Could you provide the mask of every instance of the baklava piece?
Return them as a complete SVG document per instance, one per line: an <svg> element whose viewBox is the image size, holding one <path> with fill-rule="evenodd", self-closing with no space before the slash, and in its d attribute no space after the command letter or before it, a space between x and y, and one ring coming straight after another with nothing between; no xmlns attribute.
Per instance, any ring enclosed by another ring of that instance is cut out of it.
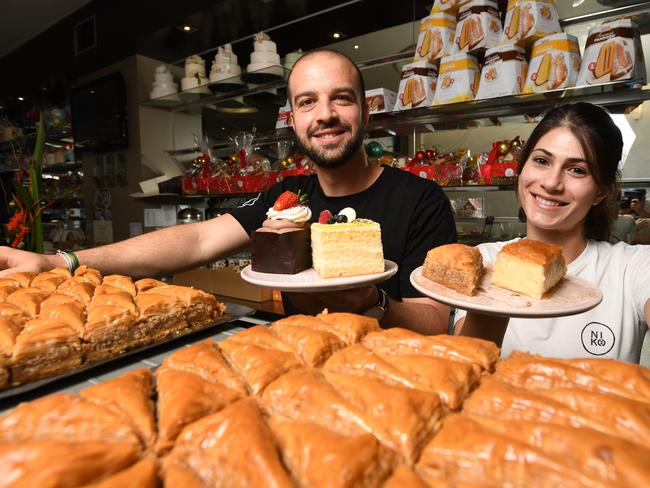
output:
<svg viewBox="0 0 650 488"><path fill-rule="evenodd" d="M431 336L425 336L409 330L400 328L392 328L381 332L368 334L361 342L364 346L380 354L393 355L408 355L412 354L430 356L465 363L471 365L477 373L492 371L500 353L499 348L492 342L485 340L467 337L441 335Z"/></svg>
<svg viewBox="0 0 650 488"><path fill-rule="evenodd" d="M137 314L136 325L146 342L154 342L172 336L181 332L187 328L187 322L186 322L182 304L177 298L153 293L143 293L135 296L134 300L137 308Z"/></svg>
<svg viewBox="0 0 650 488"><path fill-rule="evenodd" d="M253 344L232 341L232 337L218 344L230 366L247 382L249 391L255 394L260 394L269 383L291 370L305 365L298 356L292 352L274 349L269 349Z"/></svg>
<svg viewBox="0 0 650 488"><path fill-rule="evenodd" d="M158 427L159 437L156 446L156 452L164 453L170 450L179 434L187 425L208 415L216 413L241 398L240 394L217 382L207 380L196 374L178 370L162 365L156 372L156 379L158 395L157 408Z"/></svg>
<svg viewBox="0 0 650 488"><path fill-rule="evenodd" d="M137 292L136 287L132 279L127 276L114 274L115 275L104 276L102 284L112 286L126 292L132 296L135 296Z"/></svg>
<svg viewBox="0 0 650 488"><path fill-rule="evenodd" d="M140 331L134 326L136 318L132 312L122 307L107 305L88 306L87 319L83 336L84 357L89 361L95 361L118 354L141 344L145 338L141 336Z"/></svg>
<svg viewBox="0 0 650 488"><path fill-rule="evenodd" d="M133 296L123 290L115 293L98 295L94 295L89 304L89 308L102 305L117 306L128 310L135 315L137 314L137 309L133 299Z"/></svg>
<svg viewBox="0 0 650 488"><path fill-rule="evenodd" d="M144 278L139 280L134 283L136 290L138 294L149 290L156 287L168 285L164 282L153 278Z"/></svg>
<svg viewBox="0 0 650 488"><path fill-rule="evenodd" d="M39 274L34 277L31 283L31 287L39 288L49 293L54 293L60 284L66 280L66 277L58 273L50 272L44 272Z"/></svg>
<svg viewBox="0 0 650 488"><path fill-rule="evenodd" d="M41 397L27 403L22 403L9 413L0 418L0 443L8 443L35 440L67 441L80 443L98 441L126 444L140 448L142 444L131 422L101 405L73 393L60 393Z"/></svg>
<svg viewBox="0 0 650 488"><path fill-rule="evenodd" d="M25 287L17 290L9 295L6 300L6 303L10 303L19 307L28 318L36 318L40 310L41 303L47 298L49 294L39 288Z"/></svg>
<svg viewBox="0 0 650 488"><path fill-rule="evenodd" d="M277 440L283 462L300 486L368 487L381 485L391 472L396 462L396 457L391 451L383 446L371 434L361 434L354 436L345 436L313 423L297 422L271 418L269 424Z"/></svg>
<svg viewBox="0 0 650 488"><path fill-rule="evenodd" d="M100 272L96 269L90 268L84 265L80 265L74 272L74 278L79 280L88 282L96 286L102 283L102 276Z"/></svg>
<svg viewBox="0 0 650 488"><path fill-rule="evenodd" d="M364 376L381 380L389 384L431 392L437 394L447 410L458 410L462 406L462 402L477 384L479 378L470 365L462 363L454 362L435 357L416 355L379 355L365 348L360 343L335 353L323 366L324 370L339 373Z"/></svg>
<svg viewBox="0 0 650 488"><path fill-rule="evenodd" d="M207 339L188 347L180 349L166 358L162 365L170 368L195 374L208 381L216 383L220 383L244 396L248 394L247 388L240 376L233 371L224 358L215 342L210 339Z"/></svg>
<svg viewBox="0 0 650 488"><path fill-rule="evenodd" d="M38 273L32 272L21 272L15 273L7 276L6 279L11 279L17 282L20 287L29 287L32 280L36 275Z"/></svg>
<svg viewBox="0 0 650 488"><path fill-rule="evenodd" d="M152 456L148 456L131 466L108 477L103 480L88 486L84 488L123 488L127 487L140 488L158 488L160 485L158 477L158 464L156 458ZM185 488L192 488L184 485Z"/></svg>
<svg viewBox="0 0 650 488"><path fill-rule="evenodd" d="M0 317L0 389L8 386L10 381L9 366L15 341L22 327L22 325L9 318L4 318Z"/></svg>
<svg viewBox="0 0 650 488"><path fill-rule="evenodd" d="M121 375L114 379L91 386L81 391L81 396L109 410L134 426L134 429L144 446L152 448L156 440L156 424L154 411L152 374L148 369L142 368Z"/></svg>
<svg viewBox="0 0 650 488"><path fill-rule="evenodd" d="M68 295L74 298L81 303L88 304L93 296L95 287L95 285L89 282L83 281L79 281L73 278L71 278L63 282L57 289L57 293Z"/></svg>
<svg viewBox="0 0 650 488"><path fill-rule="evenodd" d="M315 316L335 329L347 344L354 344L359 342L368 333L380 331L381 329L378 322L375 318L368 317L361 315L349 313L330 313L326 310Z"/></svg>
<svg viewBox="0 0 650 488"><path fill-rule="evenodd" d="M0 303L0 318L9 318L15 322L20 323L26 322L27 318L22 309L16 305L9 303Z"/></svg>
<svg viewBox="0 0 650 488"><path fill-rule="evenodd" d="M294 487L293 482L283 467L271 432L254 400L246 399L235 403L217 413L203 418L186 427L178 438L172 452L164 461L163 468L166 486L171 486L168 476L169 470L177 466L180 471L188 471L185 479L197 478L206 486L253 486Z"/></svg>
<svg viewBox="0 0 650 488"><path fill-rule="evenodd" d="M497 255L492 278L492 283L496 286L507 289L539 299L560 281L566 273L567 269L561 248L555 245L529 239L524 239L505 245Z"/></svg>
<svg viewBox="0 0 650 488"><path fill-rule="evenodd" d="M399 386L389 385L376 379L352 375L347 375L325 371L325 377L338 393L361 411L365 412L372 421L369 425L371 432L382 444L398 453L402 461L410 465L414 464L426 442L439 428L444 412L437 394Z"/></svg>
<svg viewBox="0 0 650 488"><path fill-rule="evenodd" d="M321 371L311 368L299 368L279 377L266 388L260 399L260 403L266 412L278 418L316 424L335 432L352 437L372 432L373 426L379 426L368 415L338 393L334 387L326 381Z"/></svg>
<svg viewBox="0 0 650 488"><path fill-rule="evenodd" d="M477 289L483 273L482 257L477 248L462 244L453 243L439 246L428 251L422 270L422 276L428 279L466 295L474 295Z"/></svg>
<svg viewBox="0 0 650 488"><path fill-rule="evenodd" d="M214 296L205 292L188 287L173 285L164 285L143 293L153 293L177 298L183 304L185 318L190 327L198 327L210 324L222 316L225 308Z"/></svg>
<svg viewBox="0 0 650 488"><path fill-rule="evenodd" d="M10 484L2 486L23 487L95 487L94 483L128 468L138 461L140 454L138 447L129 444L106 442L100 439L86 442L65 441L35 440L16 442L8 444L0 443L0 479L4 482L10 480ZM130 484L107 485L112 488L124 488ZM147 485L129 485L143 488Z"/></svg>
<svg viewBox="0 0 650 488"><path fill-rule="evenodd" d="M71 370L80 366L82 361L80 339L73 327L59 320L43 319L36 319L26 322L24 327L16 339L11 362L12 383L23 383Z"/></svg>
<svg viewBox="0 0 650 488"><path fill-rule="evenodd" d="M335 352L347 346L339 337L327 331L308 328L284 324L275 323L269 329L286 343L290 344L294 351L300 356L307 366L314 367L319 367Z"/></svg>
<svg viewBox="0 0 650 488"><path fill-rule="evenodd" d="M19 288L15 286L6 285L2 285L4 286L0 286L0 302L4 302L9 295L15 291Z"/></svg>
<svg viewBox="0 0 650 488"><path fill-rule="evenodd" d="M46 307L42 308L38 318L41 319L50 319L59 321L65 323L73 328L79 336L82 336L84 332L85 316L85 309L80 303L73 299L72 302L58 305L54 305L48 304Z"/></svg>

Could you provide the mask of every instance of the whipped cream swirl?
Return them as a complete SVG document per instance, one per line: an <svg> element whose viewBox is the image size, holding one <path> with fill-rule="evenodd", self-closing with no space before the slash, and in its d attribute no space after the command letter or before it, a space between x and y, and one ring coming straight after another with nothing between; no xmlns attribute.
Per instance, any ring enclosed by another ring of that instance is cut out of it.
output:
<svg viewBox="0 0 650 488"><path fill-rule="evenodd" d="M266 214L268 219L275 220L285 220L297 223L306 222L311 219L312 213L309 207L304 206L297 206L287 209L279 211L275 210L271 207Z"/></svg>

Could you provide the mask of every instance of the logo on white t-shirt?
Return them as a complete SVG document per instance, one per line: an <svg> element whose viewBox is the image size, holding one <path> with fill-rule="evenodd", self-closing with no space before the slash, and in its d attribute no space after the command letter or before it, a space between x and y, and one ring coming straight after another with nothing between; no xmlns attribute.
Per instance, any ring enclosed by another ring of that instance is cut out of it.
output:
<svg viewBox="0 0 650 488"><path fill-rule="evenodd" d="M591 322L583 328L581 335L581 339L584 349L592 355L601 356L607 354L613 347L615 343L615 336L611 328L604 324L597 322Z"/></svg>

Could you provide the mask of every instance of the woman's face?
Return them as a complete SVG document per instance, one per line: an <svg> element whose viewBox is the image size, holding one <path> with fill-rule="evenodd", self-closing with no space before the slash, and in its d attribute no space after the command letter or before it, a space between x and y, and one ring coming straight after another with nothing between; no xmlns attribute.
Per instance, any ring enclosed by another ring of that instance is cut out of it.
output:
<svg viewBox="0 0 650 488"><path fill-rule="evenodd" d="M586 159L580 143L571 130L565 127L559 127L548 132L539 140L525 163L518 180L518 197L527 217L529 235L551 231L583 234L584 222L587 214L592 206L599 203L606 194L598 188Z"/></svg>

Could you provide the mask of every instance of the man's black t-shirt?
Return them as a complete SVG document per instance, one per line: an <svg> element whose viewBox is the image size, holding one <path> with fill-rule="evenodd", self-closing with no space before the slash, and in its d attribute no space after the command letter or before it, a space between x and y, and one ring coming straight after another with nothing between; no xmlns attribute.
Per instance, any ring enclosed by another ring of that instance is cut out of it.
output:
<svg viewBox="0 0 650 488"><path fill-rule="evenodd" d="M398 264L399 272L389 280L379 285L393 298L400 300L405 297L418 297L422 295L410 284L409 277L413 270L423 264L427 251L434 247L456 241L455 225L449 202L445 194L436 183L392 167L384 167L378 179L367 189L359 193L342 197L329 197L324 194L315 175L288 177L268 190L238 207L228 211L243 227L250 234L261 226L266 217L266 213L280 194L286 191L300 192L309 196L308 205L312 212L312 222L317 222L320 212L327 209L336 214L345 207L353 207L358 217L370 219L380 223L384 257Z"/></svg>

